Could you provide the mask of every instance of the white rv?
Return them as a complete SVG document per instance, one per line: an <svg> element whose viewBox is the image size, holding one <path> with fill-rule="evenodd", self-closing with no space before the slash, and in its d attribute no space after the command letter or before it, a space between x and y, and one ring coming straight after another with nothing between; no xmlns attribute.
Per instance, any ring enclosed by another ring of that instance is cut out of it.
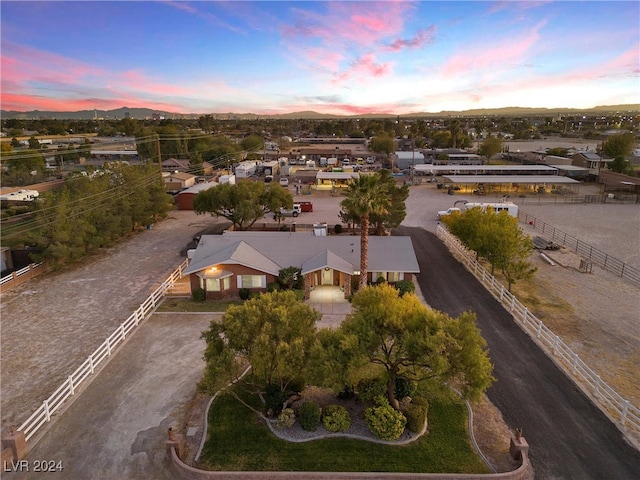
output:
<svg viewBox="0 0 640 480"><path fill-rule="evenodd" d="M485 211L488 208L492 208L496 214L505 211L510 215L517 218L518 216L518 206L513 203L503 202L497 202L495 203L465 203L465 208L468 210L474 208L480 208Z"/></svg>

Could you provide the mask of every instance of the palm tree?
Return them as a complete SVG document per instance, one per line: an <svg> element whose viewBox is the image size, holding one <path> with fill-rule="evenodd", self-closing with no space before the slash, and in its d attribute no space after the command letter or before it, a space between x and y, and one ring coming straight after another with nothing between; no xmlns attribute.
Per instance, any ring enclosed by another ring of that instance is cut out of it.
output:
<svg viewBox="0 0 640 480"><path fill-rule="evenodd" d="M370 220L370 215L374 214L381 215L387 213L390 203L390 195L385 185L380 180L379 174L372 175L362 175L352 181L346 191L347 198L342 201L341 205L346 212L360 219L361 240L360 243L360 271L359 290L367 286L368 263L368 240Z"/></svg>

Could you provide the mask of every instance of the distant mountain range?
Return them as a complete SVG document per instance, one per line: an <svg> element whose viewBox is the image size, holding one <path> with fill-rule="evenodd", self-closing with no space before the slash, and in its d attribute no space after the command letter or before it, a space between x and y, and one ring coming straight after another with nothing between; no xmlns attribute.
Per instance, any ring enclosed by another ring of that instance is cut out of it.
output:
<svg viewBox="0 0 640 480"><path fill-rule="evenodd" d="M305 111L274 115L262 115L250 113L210 113L215 119L330 119L363 118L413 118L463 116L522 116L545 115L554 116L560 114L570 115L575 114L592 114L622 112L640 112L640 105L634 104L619 105L599 106L587 109L565 108L538 108L510 107L491 109L476 109L461 111L419 112L401 115L387 114L343 115L322 114L314 111ZM160 118L173 119L196 119L203 115L191 113L179 114L144 108L133 108L124 107L113 110L87 110L72 112L41 111L37 110L23 112L0 110L1 119L59 119L80 120L103 119L121 119L125 118L142 119Z"/></svg>

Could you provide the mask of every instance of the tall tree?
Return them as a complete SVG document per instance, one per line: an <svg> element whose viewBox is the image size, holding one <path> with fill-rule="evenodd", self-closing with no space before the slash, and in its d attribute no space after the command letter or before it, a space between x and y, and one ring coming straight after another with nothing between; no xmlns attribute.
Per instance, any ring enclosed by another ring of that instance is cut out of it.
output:
<svg viewBox="0 0 640 480"><path fill-rule="evenodd" d="M603 142L601 148L601 153L610 158L615 158L620 156L625 157L631 154L635 146L635 136L631 133L623 133L619 134L613 135Z"/></svg>
<svg viewBox="0 0 640 480"><path fill-rule="evenodd" d="M320 318L321 314L296 298L295 293L291 291L276 291L248 300L241 305L228 307L221 322L213 319L209 329L202 334L206 342L205 359L207 365L200 385L212 393L231 380L236 379L247 364L251 366L251 377L257 391L263 391L266 386L276 386L284 393L292 380L304 378L316 334L316 323Z"/></svg>
<svg viewBox="0 0 640 480"><path fill-rule="evenodd" d="M369 145L369 148L372 152L385 154L386 159L388 162L390 154L394 153L396 149L395 141L391 135L384 133L382 133L372 138Z"/></svg>
<svg viewBox="0 0 640 480"><path fill-rule="evenodd" d="M378 236L386 235L392 228L397 228L402 222L406 216L406 206L405 202L409 195L409 187L406 185L397 185L396 181L389 170L384 169L379 172L381 185L385 188L389 195L389 205L386 213L381 213L373 212L370 217L370 223L375 226L375 234Z"/></svg>
<svg viewBox="0 0 640 480"><path fill-rule="evenodd" d="M200 192L194 197L193 206L196 214L204 214L208 213L214 216L226 218L232 222L235 229L245 230L252 226L258 219L271 212L278 212L282 207L291 209L293 205L293 198L290 192L275 183L268 184L246 180L242 180L235 184L223 184Z"/></svg>
<svg viewBox="0 0 640 480"><path fill-rule="evenodd" d="M321 352L319 348L314 350L314 374L319 378L324 377L326 384L340 388L340 382L357 383L363 371L372 371L366 366L372 366L386 380L388 401L396 409L400 408L395 395L396 379L420 381L435 378L442 382L453 379L459 381L465 395L471 398L477 398L492 384L492 365L489 359L486 344L475 323L475 314L466 312L455 318L427 307L413 294L406 294L401 297L395 288L386 284L371 286L357 292L352 299L353 311L332 335L326 332L318 339L331 355L336 353L336 344L344 351L339 355L346 368L336 365Z"/></svg>
<svg viewBox="0 0 640 480"><path fill-rule="evenodd" d="M390 205L390 195L385 185L381 183L379 174L361 175L350 183L346 191L347 198L342 201L341 205L345 211L349 212L349 216L354 216L360 218L360 271L359 288L363 288L367 286L368 263L368 241L370 221L371 215L384 215L388 213Z"/></svg>
<svg viewBox="0 0 640 480"><path fill-rule="evenodd" d="M499 138L493 136L489 136L488 138L483 141L478 150L478 154L484 156L488 159L501 152L503 147L502 140Z"/></svg>

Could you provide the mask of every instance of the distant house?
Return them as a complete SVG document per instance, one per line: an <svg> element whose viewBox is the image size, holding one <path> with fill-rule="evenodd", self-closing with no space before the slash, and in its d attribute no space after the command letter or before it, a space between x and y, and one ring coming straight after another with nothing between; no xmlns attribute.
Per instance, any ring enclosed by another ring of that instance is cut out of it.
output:
<svg viewBox="0 0 640 480"><path fill-rule="evenodd" d="M215 182L205 182L196 184L186 189L181 191L177 196L176 200L177 206L179 210L193 210L193 200L196 195L200 192L217 186L219 184Z"/></svg>
<svg viewBox="0 0 640 480"><path fill-rule="evenodd" d="M161 167L163 172L173 172L192 173L196 173L191 165L189 159L183 159L169 158L171 159L164 160ZM203 162L202 165L203 175L212 175L214 170L213 166L207 162Z"/></svg>
<svg viewBox="0 0 640 480"><path fill-rule="evenodd" d="M352 276L359 275L360 261L360 238L349 235L341 236L315 236L307 232L260 232L228 231L221 235L202 235L195 251L190 251L191 261L183 273L190 276L191 290L204 289L207 298L237 298L242 288L255 292L266 292L269 284L275 282L281 269L293 266L300 268L304 279L305 298L309 298L311 290L318 287L329 286L342 289L345 297L350 297ZM419 267L410 237L394 236L371 236L369 240L369 282L382 277L391 283L403 280L413 280L413 275L419 273Z"/></svg>
<svg viewBox="0 0 640 480"><path fill-rule="evenodd" d="M571 156L572 161L571 164L575 166L586 168L589 170L589 176L593 178L597 177L602 169L606 168L606 164L612 161L612 159L606 159L593 152L578 152Z"/></svg>
<svg viewBox="0 0 640 480"><path fill-rule="evenodd" d="M196 180L196 176L188 173L180 173L182 172L173 173L163 172L163 178L168 192L178 192L182 190L186 189L194 185Z"/></svg>

